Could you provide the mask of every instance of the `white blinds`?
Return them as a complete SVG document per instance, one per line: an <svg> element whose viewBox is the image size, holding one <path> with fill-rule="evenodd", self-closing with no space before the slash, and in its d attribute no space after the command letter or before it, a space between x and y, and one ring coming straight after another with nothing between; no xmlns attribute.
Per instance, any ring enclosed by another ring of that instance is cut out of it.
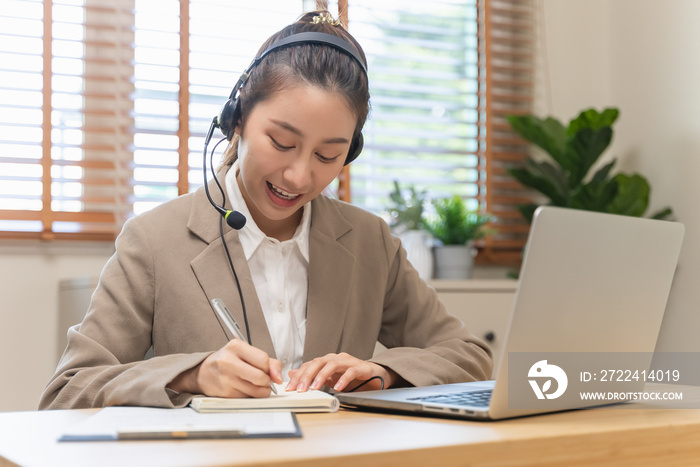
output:
<svg viewBox="0 0 700 467"><path fill-rule="evenodd" d="M42 231L39 215L42 205L42 130L43 42L43 7L41 2L4 2L0 4L0 209L5 220L0 225L7 230L30 229L37 232Z"/></svg>
<svg viewBox="0 0 700 467"><path fill-rule="evenodd" d="M351 171L352 201L376 212L385 209L393 180L398 180L405 186L412 183L421 189L428 189L431 196L436 197L458 194L468 199L472 210L478 206L479 186L478 129L478 90L477 11L475 1L453 0L382 2L367 0L348 0L349 29L364 47L368 60L372 100L372 112L364 130L365 148L361 157L353 163Z"/></svg>
<svg viewBox="0 0 700 467"><path fill-rule="evenodd" d="M180 8L178 0L135 0L134 29L134 41L135 57L133 78L135 91L133 95L134 108L133 183L134 187L133 210L138 214L178 195L178 121L179 107L178 103L180 82L179 70L180 60Z"/></svg>
<svg viewBox="0 0 700 467"><path fill-rule="evenodd" d="M64 0L44 1L16 0L2 3L0 10L0 51L4 56L0 89L4 97L0 105L0 176L3 182L0 191L0 229L48 239L58 236L70 238L88 235L98 238L113 238L116 222L128 212L127 200L129 191L130 89L133 14L127 2L112 2L104 0Z"/></svg>

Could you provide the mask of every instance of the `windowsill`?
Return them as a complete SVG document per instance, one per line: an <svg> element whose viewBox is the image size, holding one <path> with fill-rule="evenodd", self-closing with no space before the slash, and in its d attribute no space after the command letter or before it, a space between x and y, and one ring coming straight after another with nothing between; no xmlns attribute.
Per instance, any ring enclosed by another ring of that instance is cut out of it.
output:
<svg viewBox="0 0 700 467"><path fill-rule="evenodd" d="M514 293L517 288L518 281L513 279L470 279L458 280L432 279L427 282L439 292L457 292L462 291L477 292L500 293Z"/></svg>
<svg viewBox="0 0 700 467"><path fill-rule="evenodd" d="M45 242L38 240L0 240L0 255L30 255L34 254L41 255L82 255L111 256L114 251L114 242L64 241Z"/></svg>

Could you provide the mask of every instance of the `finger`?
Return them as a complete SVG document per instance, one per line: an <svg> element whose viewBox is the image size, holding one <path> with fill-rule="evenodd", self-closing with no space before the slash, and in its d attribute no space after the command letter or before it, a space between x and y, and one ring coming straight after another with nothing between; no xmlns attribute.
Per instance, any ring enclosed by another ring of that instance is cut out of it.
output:
<svg viewBox="0 0 700 467"><path fill-rule="evenodd" d="M202 393L209 396L228 397L268 397L270 390L270 379L269 375L241 360L234 354L223 350L213 354L202 363L198 376L199 384Z"/></svg>
<svg viewBox="0 0 700 467"><path fill-rule="evenodd" d="M333 385L337 384L337 381L341 374L348 370L348 368L365 365L365 362L344 352L336 355L333 355L329 362L321 369L319 371L310 387L312 389L320 389L324 384Z"/></svg>
<svg viewBox="0 0 700 467"><path fill-rule="evenodd" d="M362 371L358 366L352 366L347 369L338 379L336 383L332 388L337 391L342 391L346 388L348 384L357 379L361 379L365 380L370 378L371 374L368 376L365 375L366 372Z"/></svg>
<svg viewBox="0 0 700 467"><path fill-rule="evenodd" d="M225 397L241 397L264 398L269 397L271 393L271 389L269 385L259 386L251 383L243 379L239 379L235 381L231 381L231 385L228 389L230 395L224 396Z"/></svg>
<svg viewBox="0 0 700 467"><path fill-rule="evenodd" d="M271 360L266 353L252 347L246 343L241 341L232 341L223 348L217 363L217 368L226 385L235 385L237 381L245 381L255 386L262 387L269 387L271 382L270 367ZM282 371L278 371L278 381L281 372ZM280 364L277 368L282 368Z"/></svg>
<svg viewBox="0 0 700 467"><path fill-rule="evenodd" d="M283 382L282 371L282 362L276 359L269 359L269 375L273 382L280 384Z"/></svg>
<svg viewBox="0 0 700 467"><path fill-rule="evenodd" d="M346 370L352 362L343 361L340 357L338 357L329 361L320 369L308 388L316 390L320 389L323 385L332 380L333 376Z"/></svg>
<svg viewBox="0 0 700 467"><path fill-rule="evenodd" d="M328 355L328 356L317 358L304 364L300 367L296 377L296 390L302 392L307 391L313 379L330 358L332 356Z"/></svg>
<svg viewBox="0 0 700 467"><path fill-rule="evenodd" d="M310 363L306 362L306 363L302 364L300 368L294 370L290 370L289 375L289 380L286 387L288 391L293 391L298 389L299 383Z"/></svg>
<svg viewBox="0 0 700 467"><path fill-rule="evenodd" d="M297 375L299 370L297 369L293 369L288 372L288 375L289 379L286 385L286 390L288 391L292 391L295 389L297 380L296 375Z"/></svg>
<svg viewBox="0 0 700 467"><path fill-rule="evenodd" d="M266 373L269 373L269 366L270 358L267 353L262 350L252 346L245 342L239 339L233 339L226 346L227 350L229 350L242 360Z"/></svg>

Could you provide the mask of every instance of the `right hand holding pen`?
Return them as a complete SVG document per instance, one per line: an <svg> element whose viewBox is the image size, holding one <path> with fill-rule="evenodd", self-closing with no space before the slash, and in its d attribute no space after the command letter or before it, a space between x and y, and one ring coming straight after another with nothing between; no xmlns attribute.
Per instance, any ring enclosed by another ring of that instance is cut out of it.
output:
<svg viewBox="0 0 700 467"><path fill-rule="evenodd" d="M216 397L235 398L251 397L262 398L267 397L271 394L270 382L282 383L282 365L280 361L269 357L264 351L258 349L239 339L233 339L220 349L206 358L200 365L178 376L168 387L175 390Z"/></svg>

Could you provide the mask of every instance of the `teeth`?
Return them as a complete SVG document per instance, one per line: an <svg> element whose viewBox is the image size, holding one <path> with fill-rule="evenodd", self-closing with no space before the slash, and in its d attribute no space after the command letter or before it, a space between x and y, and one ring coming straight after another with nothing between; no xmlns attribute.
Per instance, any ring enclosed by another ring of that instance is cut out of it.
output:
<svg viewBox="0 0 700 467"><path fill-rule="evenodd" d="M269 184L270 188L277 194L281 197L288 200L291 200L299 196L291 193L289 193L271 184Z"/></svg>

